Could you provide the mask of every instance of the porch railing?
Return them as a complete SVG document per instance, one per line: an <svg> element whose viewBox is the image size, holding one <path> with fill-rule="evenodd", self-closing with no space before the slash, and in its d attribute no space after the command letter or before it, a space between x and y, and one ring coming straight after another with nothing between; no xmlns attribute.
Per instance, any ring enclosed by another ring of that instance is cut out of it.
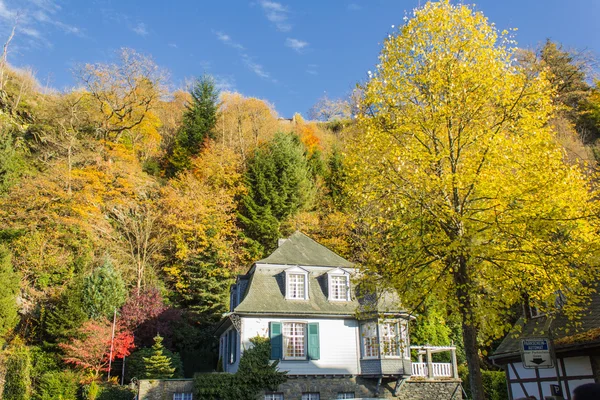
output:
<svg viewBox="0 0 600 400"><path fill-rule="evenodd" d="M433 376L434 378L443 377L448 377L448 378L453 376L452 371L452 363L431 363L432 367ZM423 362L412 362L412 376L425 377L429 377L429 371L427 363Z"/></svg>
<svg viewBox="0 0 600 400"><path fill-rule="evenodd" d="M416 351L418 359L418 361L412 363L412 376L419 377L425 377L430 379L443 378L451 378L458 379L458 372L455 346L430 346L411 346L410 349ZM432 358L433 354L440 353L443 352L450 352L451 358L451 363L445 363L433 362Z"/></svg>

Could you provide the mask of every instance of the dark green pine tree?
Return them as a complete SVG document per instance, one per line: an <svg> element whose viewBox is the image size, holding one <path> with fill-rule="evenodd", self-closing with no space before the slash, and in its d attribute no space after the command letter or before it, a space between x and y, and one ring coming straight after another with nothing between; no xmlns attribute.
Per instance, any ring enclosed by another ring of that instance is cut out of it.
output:
<svg viewBox="0 0 600 400"><path fill-rule="evenodd" d="M44 328L47 335L49 335L49 341L54 342L63 342L74 336L83 323L88 320L88 316L84 308L82 295L83 279L79 278L67 287L56 302L49 308L44 321Z"/></svg>
<svg viewBox="0 0 600 400"><path fill-rule="evenodd" d="M327 163L328 168L325 174L325 183L328 190L328 194L337 208L342 208L345 197L344 194L343 189L346 178L343 162L343 158L342 154L337 147L334 147Z"/></svg>
<svg viewBox="0 0 600 400"><path fill-rule="evenodd" d="M265 251L270 251L275 247L277 240L280 236L280 224L310 204L314 198L315 188L310 167L306 157L306 149L296 134L290 133L278 133L270 142L257 148L247 162L247 171L245 175L247 194L242 197L240 206L239 219L247 236L261 244Z"/></svg>
<svg viewBox="0 0 600 400"><path fill-rule="evenodd" d="M196 81L190 93L192 100L184 113L182 125L177 134L172 149L168 152L167 163L167 175L171 177L175 175L180 171L191 168L191 158L198 154L201 150L203 144L207 138L214 138L214 128L217 116L219 91L216 89L214 79L210 76L206 75Z"/></svg>
<svg viewBox="0 0 600 400"><path fill-rule="evenodd" d="M195 313L198 319L201 324L211 324L217 322L222 314L227 311L227 306L229 286L232 282L232 277L229 269L221 265L224 260L220 260L217 254L213 254L208 250L203 257L195 257L188 262L185 272L189 286L188 291L184 292L183 297L183 305Z"/></svg>
<svg viewBox="0 0 600 400"><path fill-rule="evenodd" d="M19 320L16 299L19 292L20 282L19 275L13 269L10 252L4 246L0 246L0 348L3 342L3 336L15 326Z"/></svg>
<svg viewBox="0 0 600 400"><path fill-rule="evenodd" d="M172 366L171 360L168 356L164 354L164 348L162 344L163 338L158 334L154 339L154 343L152 347L152 352L150 357L143 357L145 368L145 379L167 379L173 377L176 368Z"/></svg>

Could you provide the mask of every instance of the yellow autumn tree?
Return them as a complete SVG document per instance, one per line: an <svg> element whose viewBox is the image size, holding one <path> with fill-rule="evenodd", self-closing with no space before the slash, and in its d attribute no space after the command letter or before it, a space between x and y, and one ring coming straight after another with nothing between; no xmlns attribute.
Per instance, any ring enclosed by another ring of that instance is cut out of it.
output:
<svg viewBox="0 0 600 400"><path fill-rule="evenodd" d="M107 141L119 142L125 137L127 142L144 158L155 151L160 143L160 136L158 132L160 121L154 112L164 91L165 73L157 67L152 59L131 49L123 48L118 52L119 62L112 64L86 64L78 68L77 75L96 103L97 132L99 137Z"/></svg>
<svg viewBox="0 0 600 400"><path fill-rule="evenodd" d="M252 150L261 143L270 140L278 129L277 115L272 105L258 98L248 98L238 93L224 92L221 96L221 101L220 111L215 128L216 136L220 142L232 149L244 159L249 155Z"/></svg>
<svg viewBox="0 0 600 400"><path fill-rule="evenodd" d="M199 276L210 275L214 279L223 278L224 282L247 265L252 257L245 248L236 216L237 206L236 200L245 190L242 179L242 165L240 157L232 150L209 141L201 153L192 163L192 169L181 173L169 181L161 190L160 207L163 211L160 224L165 230L167 244L163 270L180 303L192 306L194 301L198 300L197 293L205 289L194 286Z"/></svg>
<svg viewBox="0 0 600 400"><path fill-rule="evenodd" d="M581 286L599 276L596 261L598 220L594 192L578 167L564 163L564 154L547 122L552 113L552 90L543 71L533 72L515 63L514 44L508 32L499 33L483 14L463 5L453 5L446 1L428 3L384 42L377 66L365 87L359 122L362 132L355 138L348 151L348 190L352 196L360 225L356 229L364 233L365 276L396 289L401 295L405 307L412 310L429 298L443 299L448 311L462 318L462 332L469 369L473 400L484 399L478 353L478 338L499 337L509 328L508 315L511 308L526 299L541 309L551 312L556 294L560 290L569 298L563 310L573 316L584 296L592 290Z"/></svg>

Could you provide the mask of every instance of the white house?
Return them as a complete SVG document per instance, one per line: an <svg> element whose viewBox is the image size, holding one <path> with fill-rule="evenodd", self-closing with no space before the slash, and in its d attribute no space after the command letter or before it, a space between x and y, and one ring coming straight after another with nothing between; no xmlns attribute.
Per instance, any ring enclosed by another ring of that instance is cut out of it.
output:
<svg viewBox="0 0 600 400"><path fill-rule="evenodd" d="M419 375L423 378L456 378L456 364L431 363L431 353L438 351L451 351L454 356L454 348L419 347L420 354L427 355L427 362L411 362L408 328L409 315L400 308L397 296L386 293L369 293L361 295L353 280L356 271L353 264L301 233L296 231L289 239L280 240L279 247L269 256L254 263L247 274L239 276L230 293L230 311L216 329L220 339L220 356L224 371L234 373L244 350L250 346L250 338L257 336L271 337L271 359L279 361L279 369L286 371L292 379L328 377L327 385L320 385L318 379L308 379L302 390L302 399L312 400L319 399L325 389L328 394L322 398L341 398L370 397L379 392L383 383L391 382L395 392L410 376ZM280 392L264 394L268 400L295 398L300 395L284 388Z"/></svg>

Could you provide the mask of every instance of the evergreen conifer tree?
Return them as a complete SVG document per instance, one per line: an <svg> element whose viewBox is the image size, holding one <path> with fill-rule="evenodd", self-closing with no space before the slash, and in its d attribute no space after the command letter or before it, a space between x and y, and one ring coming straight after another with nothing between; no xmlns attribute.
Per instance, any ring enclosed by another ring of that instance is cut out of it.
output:
<svg viewBox="0 0 600 400"><path fill-rule="evenodd" d="M215 125L217 116L219 91L216 89L214 79L210 76L206 75L196 81L190 93L192 99L191 103L187 105L183 120L182 126L177 133L174 145L169 154L167 162L167 172L168 176L173 176L178 172L187 169L191 166L191 158L199 153L206 138L214 138L214 134L213 129Z"/></svg>
<svg viewBox="0 0 600 400"><path fill-rule="evenodd" d="M296 134L290 133L277 133L271 142L257 148L248 162L245 179L248 192L242 198L239 218L247 235L261 244L266 251L273 249L280 235L279 226L285 220L310 204L314 196L314 184L306 156L306 149Z"/></svg>
<svg viewBox="0 0 600 400"><path fill-rule="evenodd" d="M88 314L84 308L82 291L83 287L83 280L80 278L68 286L63 292L57 302L49 310L46 317L44 326L47 334L56 342L62 342L73 336L83 323L88 320Z"/></svg>
<svg viewBox="0 0 600 400"><path fill-rule="evenodd" d="M10 252L4 247L0 245L0 345L2 342L2 336L16 325L18 321L16 298L19 291L19 275L13 270Z"/></svg>
<svg viewBox="0 0 600 400"><path fill-rule="evenodd" d="M82 291L82 305L89 318L96 319L104 317L105 318L111 317L114 310L121 307L125 301L127 295L124 282L121 276L114 268L110 260L106 259L104 263L101 267L95 269L92 274L84 279Z"/></svg>
<svg viewBox="0 0 600 400"><path fill-rule="evenodd" d="M164 348L162 344L163 338L158 334L154 339L154 344L152 347L152 356L143 358L145 367L145 378L150 379L167 379L173 377L175 370L171 362L171 358L164 354Z"/></svg>

